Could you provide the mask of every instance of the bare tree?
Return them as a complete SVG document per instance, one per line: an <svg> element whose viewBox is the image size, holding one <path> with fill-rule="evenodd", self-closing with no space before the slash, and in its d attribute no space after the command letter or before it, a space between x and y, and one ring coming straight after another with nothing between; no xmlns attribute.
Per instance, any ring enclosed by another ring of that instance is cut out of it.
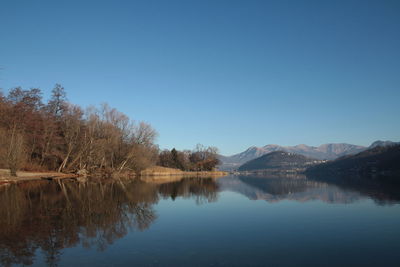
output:
<svg viewBox="0 0 400 267"><path fill-rule="evenodd" d="M2 137L4 138L6 142L7 148L5 152L5 159L9 168L11 176L17 176L17 172L24 161L25 157L24 152L24 139L22 134L17 131L16 127L13 127L13 129L9 131L6 131L6 136Z"/></svg>
<svg viewBox="0 0 400 267"><path fill-rule="evenodd" d="M63 157L63 160L61 164L58 169L58 172L60 172L66 167L69 160L73 152L78 149L79 143L79 138L81 133L82 127L82 120L81 122L83 112L78 106L68 105L64 111L64 115L62 118L62 131L64 139L65 149L65 153Z"/></svg>

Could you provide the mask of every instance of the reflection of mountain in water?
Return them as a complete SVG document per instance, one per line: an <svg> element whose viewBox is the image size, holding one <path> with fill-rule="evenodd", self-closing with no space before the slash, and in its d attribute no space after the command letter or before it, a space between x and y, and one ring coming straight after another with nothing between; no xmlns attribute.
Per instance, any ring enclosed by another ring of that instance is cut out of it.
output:
<svg viewBox="0 0 400 267"><path fill-rule="evenodd" d="M330 184L338 187L344 190L350 190L358 192L362 195L368 197L372 199L377 203L381 205L396 203L400 203L400 185L398 177L385 177L385 179L378 177L371 177L369 176L365 177L357 175L351 176L326 176L317 176L313 176L308 178L309 180L318 181Z"/></svg>
<svg viewBox="0 0 400 267"><path fill-rule="evenodd" d="M399 201L400 197L396 198L381 187L377 188L376 192L380 189L380 194L370 194L366 191L360 190L355 186L351 187L347 186L339 186L323 181L311 180L304 177L292 178L294 177L277 177L235 176L230 176L218 179L221 190L225 190L237 192L244 195L250 199L256 200L261 199L271 202L275 202L285 200L293 200L302 202L314 200L320 200L329 203L350 203L363 198L369 197L382 204L397 200Z"/></svg>
<svg viewBox="0 0 400 267"><path fill-rule="evenodd" d="M0 188L0 265L8 266L14 264L32 265L37 248L43 251L48 265L53 266L57 264L63 248L81 245L87 247L96 246L100 251L104 249L115 240L125 236L130 229L145 230L156 220L157 216L153 208L160 198L170 197L174 199L179 196L195 198L198 203L217 200L218 187L214 179L186 179L176 182L160 185L135 181L124 182L112 180L104 182L63 182L59 183L45 181L21 183Z"/></svg>

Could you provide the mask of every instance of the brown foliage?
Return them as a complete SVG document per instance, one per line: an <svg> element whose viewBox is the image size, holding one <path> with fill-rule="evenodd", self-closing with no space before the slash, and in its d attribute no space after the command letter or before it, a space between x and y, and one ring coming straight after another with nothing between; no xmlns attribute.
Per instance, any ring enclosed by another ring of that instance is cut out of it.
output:
<svg viewBox="0 0 400 267"><path fill-rule="evenodd" d="M158 164L163 167L176 168L180 169L184 171L211 171L215 169L219 162L217 155L218 150L214 147L205 147L202 145L198 144L195 150L191 151L177 151L175 148L170 151L166 150L162 151L159 156Z"/></svg>
<svg viewBox="0 0 400 267"><path fill-rule="evenodd" d="M91 172L102 169L114 171L132 170L138 172L156 162L158 150L154 143L157 134L151 126L143 122L136 124L124 114L104 104L99 109L92 107L84 111L79 107L66 102L66 95L63 87L57 84L53 90L52 95L47 104L42 103L41 91L37 89L24 90L19 87L12 89L6 97L0 94L0 128L4 136L0 142L4 143L0 149L0 154L4 155L0 160L0 167L11 167L13 174L19 168L42 170L73 171L81 169L85 169ZM23 158L27 159L25 165L20 166Z"/></svg>

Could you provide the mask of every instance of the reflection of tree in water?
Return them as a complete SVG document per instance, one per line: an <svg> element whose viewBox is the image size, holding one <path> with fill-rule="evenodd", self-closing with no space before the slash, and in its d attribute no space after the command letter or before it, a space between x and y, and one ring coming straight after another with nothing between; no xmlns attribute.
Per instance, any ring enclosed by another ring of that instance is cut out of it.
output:
<svg viewBox="0 0 400 267"><path fill-rule="evenodd" d="M79 245L86 247L96 247L100 250L106 249L108 245L127 234L130 229L145 230L155 221L156 217L153 205L159 201L159 196L175 198L179 196L187 198L195 198L198 203L217 200L217 186L213 179L183 179L182 181L161 185L146 183L139 181L119 181L113 180L101 182L49 182L45 181L21 183L0 188L0 264L7 266L14 264L21 264L28 265L32 264L37 250L42 250L48 266L56 266L60 258L62 249Z"/></svg>
<svg viewBox="0 0 400 267"><path fill-rule="evenodd" d="M161 196L165 198L171 197L174 201L176 197L191 198L195 198L197 204L216 201L217 199L218 186L214 179L210 178L186 178L179 181L164 184L160 185L159 190Z"/></svg>
<svg viewBox="0 0 400 267"><path fill-rule="evenodd" d="M59 258L61 249L81 244L86 247L97 246L101 251L115 240L126 235L130 228L145 230L156 218L152 205L158 201L157 192L154 186L143 184L137 186L135 182L125 184L114 181L107 183L87 183L64 182L58 184L54 182L42 182L26 183L5 187L0 194L0 225L1 229L0 236L0 259L2 264L9 265L13 263L22 264L32 264L34 254L38 247L43 251L49 266L55 265Z"/></svg>

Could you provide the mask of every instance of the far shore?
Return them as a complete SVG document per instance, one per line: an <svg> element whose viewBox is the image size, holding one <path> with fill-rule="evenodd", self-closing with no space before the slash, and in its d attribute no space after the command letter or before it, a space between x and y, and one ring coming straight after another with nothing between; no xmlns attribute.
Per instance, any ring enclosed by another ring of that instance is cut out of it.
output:
<svg viewBox="0 0 400 267"><path fill-rule="evenodd" d="M228 173L223 171L182 171L178 169L168 168L158 166L154 166L142 171L140 175L137 175L130 173L127 176L127 173L120 174L120 176L125 178L130 177L134 178L139 177L142 181L149 182L153 182L160 183L164 182L177 181L186 178L196 177L205 178L211 177L216 178L228 175ZM72 179L76 179L84 177L84 176L76 174L53 172L41 172L19 171L17 173L17 177L11 176L9 170L5 169L0 169L0 186L8 184L21 182L43 180L53 180ZM119 178L119 173L112 174L112 178ZM90 178L90 175L87 176Z"/></svg>
<svg viewBox="0 0 400 267"><path fill-rule="evenodd" d="M142 181L154 183L162 183L169 182L178 181L184 178L192 178L196 177L201 178L217 178L225 176L229 174L228 172L220 171L214 170L216 171L184 171L177 169L162 167L158 166L154 166L145 170L141 172L140 178Z"/></svg>

